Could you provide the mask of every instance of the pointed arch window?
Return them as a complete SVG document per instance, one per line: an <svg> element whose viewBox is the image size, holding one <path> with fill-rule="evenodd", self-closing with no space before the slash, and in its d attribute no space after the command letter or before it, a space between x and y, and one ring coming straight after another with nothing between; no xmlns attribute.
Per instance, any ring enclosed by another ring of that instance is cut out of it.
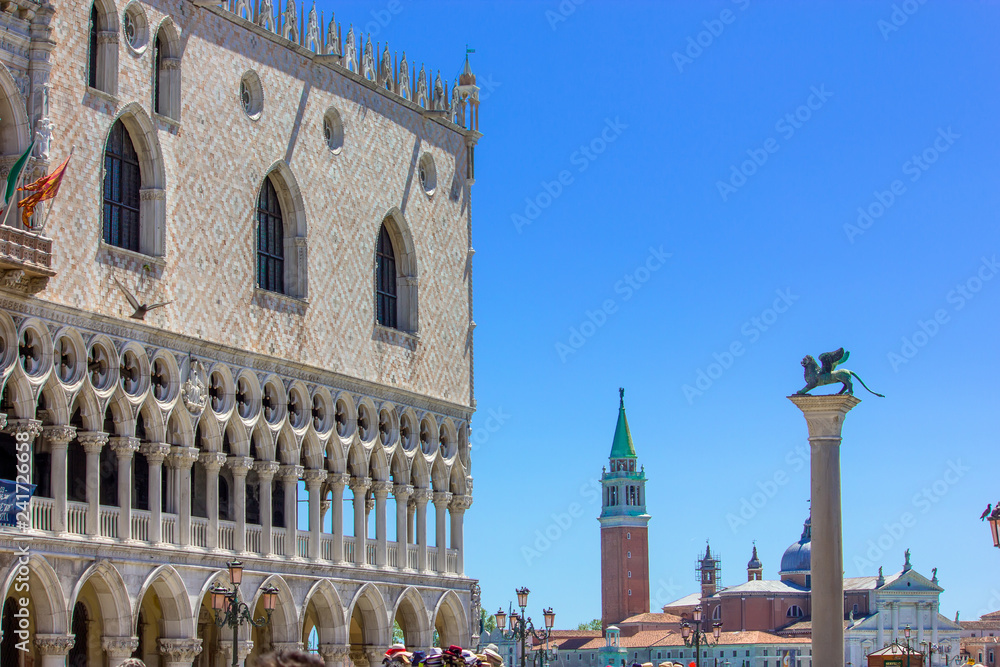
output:
<svg viewBox="0 0 1000 667"><path fill-rule="evenodd" d="M163 114L163 109L161 105L161 86L164 50L163 37L158 31L154 43L153 64L154 62L153 81L153 111L158 114Z"/></svg>
<svg viewBox="0 0 1000 667"><path fill-rule="evenodd" d="M140 250L140 200L141 178L139 159L130 135L120 118L113 126L105 149L104 178L103 239L105 243L137 252Z"/></svg>
<svg viewBox="0 0 1000 667"><path fill-rule="evenodd" d="M88 53L89 62L88 71L88 85L93 88L98 88L98 52L99 44L98 40L99 24L99 15L96 3L91 7L90 18L89 44Z"/></svg>
<svg viewBox="0 0 1000 667"><path fill-rule="evenodd" d="M285 290L284 279L284 242L283 215L278 195L270 176L265 178L259 194L257 206L257 284L261 289L284 294Z"/></svg>
<svg viewBox="0 0 1000 667"><path fill-rule="evenodd" d="M396 261L391 239L384 223L380 228L376 256L376 310L378 323L386 327L397 328L397 302Z"/></svg>
<svg viewBox="0 0 1000 667"><path fill-rule="evenodd" d="M107 0L94 0L89 15L88 46L86 68L86 83L90 88L114 95L117 91L118 47L118 28L117 13L113 4Z"/></svg>

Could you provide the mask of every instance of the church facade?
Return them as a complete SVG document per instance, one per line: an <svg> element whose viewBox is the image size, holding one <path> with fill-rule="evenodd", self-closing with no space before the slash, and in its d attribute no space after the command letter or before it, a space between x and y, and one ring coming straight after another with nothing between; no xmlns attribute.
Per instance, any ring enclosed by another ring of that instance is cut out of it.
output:
<svg viewBox="0 0 1000 667"><path fill-rule="evenodd" d="M478 624L478 589L464 571L463 521L473 499L468 427L474 411L471 200L478 127L478 91L468 60L460 79L446 83L352 29L281 0L14 0L0 10L0 175L6 177L27 156L22 183L36 179L71 157L59 194L24 221L12 204L0 227L0 479L34 483L34 495L12 526L0 527L1 663L5 666L117 665L132 655L155 667L217 667L279 647L308 646L333 667L365 667L379 663L397 624L410 648L471 643ZM229 585L226 563L238 558L245 568L240 594L256 616L264 616L260 590L277 587L278 601L267 627L241 630L237 645L215 625L208 590L218 582Z"/></svg>

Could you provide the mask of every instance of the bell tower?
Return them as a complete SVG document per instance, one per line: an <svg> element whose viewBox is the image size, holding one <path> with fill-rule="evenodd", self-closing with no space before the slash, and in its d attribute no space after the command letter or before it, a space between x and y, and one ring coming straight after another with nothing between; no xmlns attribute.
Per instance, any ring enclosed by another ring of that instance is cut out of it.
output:
<svg viewBox="0 0 1000 667"><path fill-rule="evenodd" d="M633 615L649 612L650 599L647 525L650 517L646 512L645 477L644 470L637 466L637 457L629 429L624 406L624 389L620 389L620 401L618 418L609 459L609 468L605 468L602 475L603 503L599 520L601 525L602 598L602 625L604 629Z"/></svg>
<svg viewBox="0 0 1000 667"><path fill-rule="evenodd" d="M702 599L713 596L717 591L719 577L721 573L721 562L718 556L711 553L710 546L707 542L704 556L700 557L696 568L701 586Z"/></svg>

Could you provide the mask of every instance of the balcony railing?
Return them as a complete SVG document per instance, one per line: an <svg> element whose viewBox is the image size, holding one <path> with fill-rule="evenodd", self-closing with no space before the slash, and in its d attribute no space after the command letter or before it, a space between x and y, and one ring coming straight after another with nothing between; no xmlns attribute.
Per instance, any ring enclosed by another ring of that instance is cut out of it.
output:
<svg viewBox="0 0 1000 667"><path fill-rule="evenodd" d="M149 540L149 529L151 517L150 512L142 510L133 509L131 519L131 535L132 539L147 541Z"/></svg>
<svg viewBox="0 0 1000 667"><path fill-rule="evenodd" d="M249 524L246 527L246 549L252 553L261 553L262 533L262 526Z"/></svg>
<svg viewBox="0 0 1000 667"><path fill-rule="evenodd" d="M192 544L197 547L207 548L208 518L192 517L191 520Z"/></svg>
<svg viewBox="0 0 1000 667"><path fill-rule="evenodd" d="M236 525L235 522L219 520L218 548L229 550L234 550Z"/></svg>
<svg viewBox="0 0 1000 667"><path fill-rule="evenodd" d="M31 294L36 293L45 287L49 278L56 274L52 269L52 239L8 225L0 225L0 288L13 289Z"/></svg>
<svg viewBox="0 0 1000 667"><path fill-rule="evenodd" d="M67 501L67 530L69 533L83 535L86 533L86 520L88 505L83 502Z"/></svg>
<svg viewBox="0 0 1000 667"><path fill-rule="evenodd" d="M344 548L344 560L349 563L356 563L355 556L355 541L353 536L343 536Z"/></svg>
<svg viewBox="0 0 1000 667"><path fill-rule="evenodd" d="M54 507L54 502L51 498L37 497L31 498L31 528L38 530L52 531L52 515Z"/></svg>
<svg viewBox="0 0 1000 667"><path fill-rule="evenodd" d="M280 555L285 553L285 528L272 527L272 553Z"/></svg>
<svg viewBox="0 0 1000 667"><path fill-rule="evenodd" d="M310 536L309 531L297 530L297 553L299 557L308 558L309 552L309 538Z"/></svg>
<svg viewBox="0 0 1000 667"><path fill-rule="evenodd" d="M176 544L179 533L177 528L178 522L178 517L174 514L163 513L161 516L161 538L164 543Z"/></svg>
<svg viewBox="0 0 1000 667"><path fill-rule="evenodd" d="M113 538L118 538L118 525L119 507L100 506L99 513L100 536L104 537Z"/></svg>

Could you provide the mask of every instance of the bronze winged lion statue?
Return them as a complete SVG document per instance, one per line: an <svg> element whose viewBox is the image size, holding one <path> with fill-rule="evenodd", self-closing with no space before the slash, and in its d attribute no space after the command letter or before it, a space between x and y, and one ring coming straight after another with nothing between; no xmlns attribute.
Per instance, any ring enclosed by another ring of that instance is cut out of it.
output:
<svg viewBox="0 0 1000 667"><path fill-rule="evenodd" d="M822 366L811 355L807 355L800 361L804 369L804 378L807 384L796 394L806 394L816 387L831 384L842 383L842 387L838 394L845 394L853 395L853 389L852 376L858 380L864 388L874 395L881 397L885 396L871 390L855 372L845 369L836 369L839 365L848 359L850 353L842 347L837 350L818 355Z"/></svg>

